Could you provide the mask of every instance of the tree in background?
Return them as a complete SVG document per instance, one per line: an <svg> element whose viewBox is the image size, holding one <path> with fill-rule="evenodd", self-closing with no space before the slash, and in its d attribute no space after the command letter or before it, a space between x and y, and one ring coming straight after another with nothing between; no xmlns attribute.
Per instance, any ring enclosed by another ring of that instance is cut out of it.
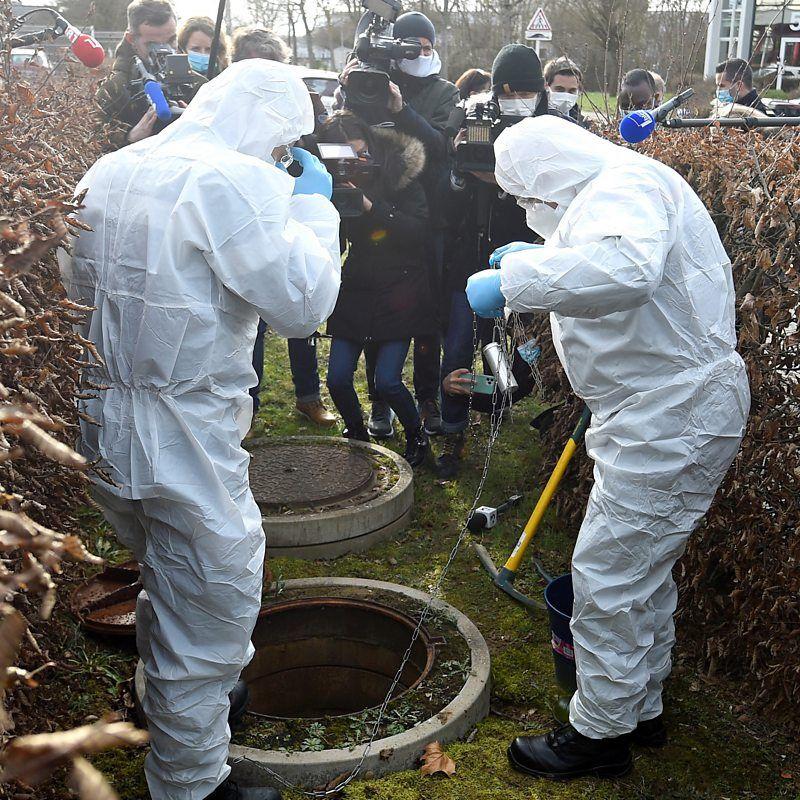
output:
<svg viewBox="0 0 800 800"><path fill-rule="evenodd" d="M63 0L58 6L60 12L75 25L80 27L93 26L96 30L109 31L121 31L127 29L127 18L126 11L130 0L101 0L97 2L93 0Z"/></svg>

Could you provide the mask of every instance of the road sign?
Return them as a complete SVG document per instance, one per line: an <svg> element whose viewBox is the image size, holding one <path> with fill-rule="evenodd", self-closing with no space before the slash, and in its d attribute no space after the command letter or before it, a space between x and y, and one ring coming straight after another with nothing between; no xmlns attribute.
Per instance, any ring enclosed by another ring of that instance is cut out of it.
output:
<svg viewBox="0 0 800 800"><path fill-rule="evenodd" d="M525 36L526 40L551 41L553 37L552 30L544 12L543 8L539 7L534 14L529 23L525 32Z"/></svg>

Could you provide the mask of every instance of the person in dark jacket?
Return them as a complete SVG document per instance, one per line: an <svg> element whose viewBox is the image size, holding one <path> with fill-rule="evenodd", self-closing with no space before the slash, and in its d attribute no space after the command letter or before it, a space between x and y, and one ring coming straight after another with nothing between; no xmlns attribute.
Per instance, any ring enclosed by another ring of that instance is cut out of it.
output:
<svg viewBox="0 0 800 800"><path fill-rule="evenodd" d="M412 11L400 15L394 23L392 35L396 38L418 40L421 46L421 53L418 59L400 61L392 67L388 108L369 110L376 115L370 122L385 121L393 123L397 130L412 136L424 144L426 156L426 166L420 179L426 195L435 267L431 273L432 287L435 297L441 296L441 276L444 248L445 209L444 204L449 176L448 144L444 131L451 113L459 99L458 88L440 76L441 61L436 50L436 33L433 23L423 13ZM426 429L430 433L441 433L441 418L439 404L440 335L437 329L430 337L414 338L414 389ZM368 382L373 403L369 421L370 434L378 438L390 437L393 433L391 411L377 396L372 378L374 370L372 349L368 347L366 353ZM348 74L357 62L351 62L344 70L340 79L346 92Z"/></svg>
<svg viewBox="0 0 800 800"><path fill-rule="evenodd" d="M99 86L95 99L101 113L101 134L112 150L148 137L163 127L143 92L132 91L131 82L141 77L134 63L135 55L144 60L149 57L148 49L151 44L168 45L174 49L177 45L177 20L171 4L165 0L135 0L127 8L128 27L124 37L117 46L110 76ZM193 73L190 84L186 88L188 93L193 94L206 80L201 75Z"/></svg>
<svg viewBox="0 0 800 800"><path fill-rule="evenodd" d="M338 301L326 329L332 338L327 381L330 395L345 423L345 436L368 441L368 434L352 380L361 352L371 345L375 360L375 388L380 398L388 404L406 430L405 459L414 467L424 462L429 446L416 403L401 378L412 337L430 336L437 328L430 282L431 260L426 198L420 180L425 163L424 145L414 138L389 129L373 128L350 112L342 111L334 113L324 124L319 141L350 144L360 156L372 159L380 168L358 184L364 195L362 216L341 221L342 245L349 244Z"/></svg>
<svg viewBox="0 0 800 800"><path fill-rule="evenodd" d="M526 225L525 211L518 206L515 200L499 191L492 172L468 175L463 189L451 193L448 203L451 224L445 263L445 293L449 300L442 366L442 409L443 447L436 461L437 474L444 479L454 479L458 474L468 421L469 393L458 390L458 383L447 379L451 376L461 376L472 367L475 347L473 317L465 292L468 276L485 267L492 250L514 241L536 242L537 237ZM492 71L492 95L497 99L504 117L511 120L548 113L548 100L541 64L534 49L520 44L511 44L501 49L494 61ZM478 320L477 335L482 342L491 341L493 327L484 320Z"/></svg>

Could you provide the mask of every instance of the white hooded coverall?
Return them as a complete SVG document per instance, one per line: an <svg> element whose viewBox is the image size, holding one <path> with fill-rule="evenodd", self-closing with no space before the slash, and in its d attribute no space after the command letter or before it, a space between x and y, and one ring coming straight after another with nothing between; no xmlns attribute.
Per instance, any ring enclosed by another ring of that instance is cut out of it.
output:
<svg viewBox="0 0 800 800"><path fill-rule="evenodd" d="M749 410L749 388L744 364L735 350L735 300L730 263L709 214L687 183L667 166L606 141L553 115L524 120L499 136L495 146L497 183L513 196L557 203L557 207L523 201L530 227L546 239L544 247L508 254L501 261L501 290L510 309L523 312L549 311L556 350L575 393L587 403L593 415L585 446L594 463L594 484L572 558L574 605L571 626L575 643L578 690L571 701L570 721L579 732L593 739L615 737L662 713L661 686L670 671L677 592L671 572L691 533L701 520L738 449Z"/></svg>
<svg viewBox="0 0 800 800"><path fill-rule="evenodd" d="M247 391L256 381L251 359L259 315L282 337L308 337L334 309L340 281L338 213L322 195L293 195L294 180L273 165L272 151L313 130L311 99L295 68L263 59L236 63L201 89L181 118L158 135L100 159L76 188L89 189L80 218L93 229L75 240L72 258L61 263L70 298L96 308L84 330L106 364L92 371L92 380L110 387L83 407L101 426L82 424L82 453L100 463L117 485L95 487L105 514L140 563L144 589L137 606L137 642L148 682L143 705L152 738L145 771L153 800L201 800L228 776L228 695L253 653L250 638L260 606L265 543L260 514L248 485L248 455L240 444L251 423L252 401Z"/></svg>

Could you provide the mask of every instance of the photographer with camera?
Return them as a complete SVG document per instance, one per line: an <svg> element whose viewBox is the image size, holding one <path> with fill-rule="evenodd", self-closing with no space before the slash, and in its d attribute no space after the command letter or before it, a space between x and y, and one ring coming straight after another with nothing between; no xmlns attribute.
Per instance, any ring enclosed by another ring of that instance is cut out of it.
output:
<svg viewBox="0 0 800 800"><path fill-rule="evenodd" d="M501 49L493 63L490 94L476 95L466 102L463 126L456 138L456 172L448 207L451 217L451 235L448 241L445 266L445 285L449 308L442 361L442 427L444 435L443 448L436 462L437 474L444 479L453 479L458 475L468 420L470 392L463 381L472 364L474 348L473 314L465 293L467 279L472 274L486 267L490 252L515 241L534 242L536 237L526 224L525 213L512 198L499 191L494 178L494 155L491 142L475 146L470 143L469 128L473 122L482 128L480 140L495 139L501 131L525 118L548 113L548 99L541 64L534 49L520 44L510 44ZM481 322L478 333L482 340L491 337L491 326Z"/></svg>
<svg viewBox="0 0 800 800"><path fill-rule="evenodd" d="M426 166L421 178L428 205L432 247L431 255L435 268L431 273L432 289L435 297L439 298L443 260L445 219L444 202L449 173L446 136L444 132L449 116L459 99L458 88L440 76L441 61L435 49L436 33L433 24L424 14L414 11L398 15L399 2L363 0L372 15L366 14L362 21L373 23L357 36L356 57L347 65L341 77L346 107L371 123L390 122L400 131L420 140L425 148ZM414 340L414 389L427 433L441 433L441 418L439 404L440 335L436 331L432 336ZM367 372L372 408L369 423L370 434L379 438L390 437L393 432L391 409L379 399L374 388L374 361L372 349L366 348ZM391 39L385 34L392 20ZM385 36L382 56L380 38Z"/></svg>
<svg viewBox="0 0 800 800"><path fill-rule="evenodd" d="M154 49L164 55L177 52L177 19L172 5L164 0L135 0L127 8L128 28L123 39L117 47L111 75L100 85L95 99L102 113L104 133L112 150L146 138L163 127L141 86L142 78L137 62L137 58L145 65L152 65ZM189 69L187 62L185 75L179 78L177 102L187 104L205 81L203 76Z"/></svg>
<svg viewBox="0 0 800 800"><path fill-rule="evenodd" d="M375 168L355 175L344 183L345 188L361 190L362 215L341 218L342 250L349 243L349 251L342 270L342 284L335 309L328 322L327 331L332 337L327 382L331 396L346 425L345 436L366 442L369 438L352 379L361 354L368 345L374 352L376 396L391 408L405 429L406 443L404 457L413 468L423 463L430 447L417 407L401 376L412 337L430 337L437 328L430 282L429 233L426 196L420 180L425 164L425 149L418 140L393 130L372 127L349 111L338 111L325 122L319 138L321 148L326 143L349 145L365 165L374 164Z"/></svg>

